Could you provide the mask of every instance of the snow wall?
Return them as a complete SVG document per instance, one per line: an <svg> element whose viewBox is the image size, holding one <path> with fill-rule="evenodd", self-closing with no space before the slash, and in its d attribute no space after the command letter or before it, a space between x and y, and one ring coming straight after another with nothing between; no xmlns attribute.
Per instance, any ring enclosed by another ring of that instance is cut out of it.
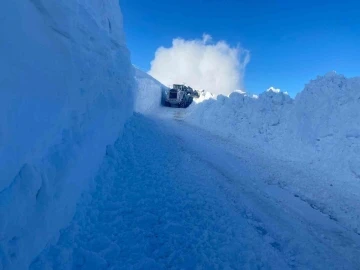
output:
<svg viewBox="0 0 360 270"><path fill-rule="evenodd" d="M153 113L158 110L161 104L165 97L165 90L168 88L162 84L158 81L146 73L142 71L135 67L135 78L137 85L135 108L136 111L142 113Z"/></svg>
<svg viewBox="0 0 360 270"><path fill-rule="evenodd" d="M306 199L315 201L322 206L324 211L334 212L336 218L345 223L360 234L360 103L360 78L348 78L332 72L311 81L294 100L286 94L275 89L270 89L256 97L249 96L244 93L234 92L227 97L221 95L216 98L207 100L191 107L191 112L186 121L221 136L233 140L262 152L267 156L286 161L303 164L302 170L314 168L327 174L313 179L305 179L301 182L296 182L292 179L287 179L289 187L303 194Z"/></svg>
<svg viewBox="0 0 360 270"><path fill-rule="evenodd" d="M0 30L1 34L0 51L0 190L0 269L26 269L33 259L45 246L49 241L55 240L59 230L67 225L74 213L76 204L82 192L88 188L105 154L106 145L113 143L118 137L127 118L132 114L134 98L134 75L124 37L121 12L117 0L95 0L91 1L79 0L58 1L54 0L27 0L21 1L5 0L0 11Z"/></svg>

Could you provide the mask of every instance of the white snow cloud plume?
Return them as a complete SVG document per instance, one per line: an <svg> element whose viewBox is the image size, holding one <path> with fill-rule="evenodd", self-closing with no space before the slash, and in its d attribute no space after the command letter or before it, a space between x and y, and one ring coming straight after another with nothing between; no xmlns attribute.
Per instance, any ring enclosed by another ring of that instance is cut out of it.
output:
<svg viewBox="0 0 360 270"><path fill-rule="evenodd" d="M184 83L196 89L204 89L215 94L222 94L227 95L235 90L243 88L243 81L245 69L250 59L249 52L241 48L240 46L232 47L224 41L213 42L210 35L204 34L202 39L186 40L179 38L174 39L170 48L161 47L156 51L154 60L151 63L151 67L149 74L164 84L169 86L175 83Z"/></svg>

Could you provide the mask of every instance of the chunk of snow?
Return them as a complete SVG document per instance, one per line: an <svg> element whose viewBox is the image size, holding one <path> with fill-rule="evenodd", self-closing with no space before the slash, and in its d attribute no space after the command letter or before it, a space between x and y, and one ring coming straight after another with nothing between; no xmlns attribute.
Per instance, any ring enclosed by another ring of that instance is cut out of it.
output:
<svg viewBox="0 0 360 270"><path fill-rule="evenodd" d="M271 87L267 89L267 92L271 91L272 92L276 93L280 93L280 89L274 88L275 87Z"/></svg>
<svg viewBox="0 0 360 270"><path fill-rule="evenodd" d="M235 90L234 92L241 94L246 94L246 92L242 90Z"/></svg>

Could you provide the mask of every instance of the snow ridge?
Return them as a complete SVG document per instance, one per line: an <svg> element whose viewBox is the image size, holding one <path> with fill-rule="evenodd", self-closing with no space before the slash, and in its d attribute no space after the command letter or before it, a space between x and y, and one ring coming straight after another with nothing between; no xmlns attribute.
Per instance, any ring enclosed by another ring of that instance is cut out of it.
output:
<svg viewBox="0 0 360 270"><path fill-rule="evenodd" d="M299 183L294 183L290 178L288 183L294 191L302 190L305 199L313 200L328 206L326 211L333 212L337 218L359 233L360 215L359 210L360 180L360 78L347 78L334 72L330 72L324 76L320 76L306 85L305 89L293 99L288 94L272 88L255 98L239 92L234 92L227 97L221 95L216 98L205 101L192 108L192 114L188 115L188 121L214 133L250 146L269 155L284 161L298 162L328 173L321 179L312 179ZM338 186L335 191L334 185Z"/></svg>

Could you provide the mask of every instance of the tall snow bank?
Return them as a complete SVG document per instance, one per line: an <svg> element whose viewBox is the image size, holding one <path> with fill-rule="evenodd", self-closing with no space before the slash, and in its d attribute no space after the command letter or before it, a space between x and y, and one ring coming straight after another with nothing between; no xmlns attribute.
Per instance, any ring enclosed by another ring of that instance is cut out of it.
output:
<svg viewBox="0 0 360 270"><path fill-rule="evenodd" d="M135 79L137 83L137 88L135 104L135 109L137 112L144 113L148 114L158 110L161 104L165 97L165 92L168 88L152 77L146 73L135 67Z"/></svg>
<svg viewBox="0 0 360 270"><path fill-rule="evenodd" d="M294 106L289 123L289 128L296 135L296 139L303 145L311 146L315 152L315 158L321 160L324 167L331 172L344 180L349 178L355 182L360 184L360 77L348 79L341 75L331 72L310 82L300 94L296 97ZM358 225L360 233L360 222Z"/></svg>
<svg viewBox="0 0 360 270"><path fill-rule="evenodd" d="M133 107L133 72L123 34L122 17L117 0L96 0L92 1L78 0L61 1L49 0L31 0L19 1L5 0L0 11L0 30L1 34L0 51L0 227L0 269L26 269L30 262L72 217L77 200L89 183L96 171L105 153L106 145L113 143L119 134L126 119L131 114Z"/></svg>
<svg viewBox="0 0 360 270"><path fill-rule="evenodd" d="M294 99L275 88L271 88L256 98L248 96L244 93L234 92L228 97L219 95L216 99L206 100L193 107L188 121L221 136L226 137L246 145L251 145L256 149L284 161L299 162L310 168L315 168L327 173L322 179L304 180L295 184L291 178L288 182L293 186L293 190L302 191L305 196L326 206L328 211L333 211L335 216L360 233L360 121L360 78L347 78L332 72L310 82L300 94ZM333 188L335 183L339 183L338 188Z"/></svg>
<svg viewBox="0 0 360 270"><path fill-rule="evenodd" d="M227 96L220 95L215 98L211 98L200 103L193 107L193 111L188 120L191 122L220 135L233 137L244 142L253 144L272 141L279 135L277 126L285 122L289 108L293 104L293 100L286 94L269 91L260 94L258 98L251 97L242 92L237 91Z"/></svg>

